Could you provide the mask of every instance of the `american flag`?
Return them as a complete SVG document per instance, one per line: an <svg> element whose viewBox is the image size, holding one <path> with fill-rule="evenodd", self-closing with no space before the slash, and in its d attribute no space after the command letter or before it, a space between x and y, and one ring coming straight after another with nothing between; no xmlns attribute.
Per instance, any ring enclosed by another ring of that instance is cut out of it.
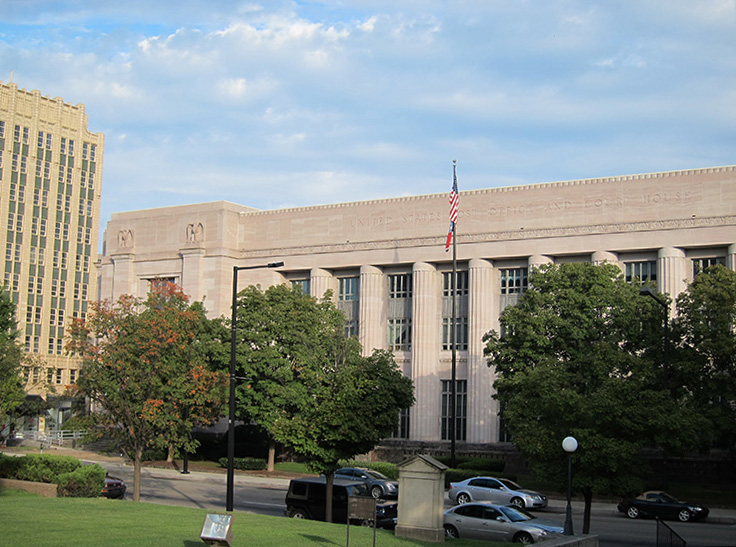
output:
<svg viewBox="0 0 736 547"><path fill-rule="evenodd" d="M453 184L450 196L450 211L449 215L450 221L450 225L447 238L445 251L448 251L451 243L454 228L457 221L458 213L459 198L457 180L455 167L453 164Z"/></svg>

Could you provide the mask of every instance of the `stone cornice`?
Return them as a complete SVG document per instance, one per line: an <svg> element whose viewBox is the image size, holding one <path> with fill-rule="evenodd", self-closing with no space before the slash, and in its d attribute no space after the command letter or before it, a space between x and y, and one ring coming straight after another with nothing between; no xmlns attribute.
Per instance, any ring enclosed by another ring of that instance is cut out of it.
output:
<svg viewBox="0 0 736 547"><path fill-rule="evenodd" d="M718 167L628 175L531 184L462 191L460 193L461 197L480 196L491 196L501 193L516 193L539 189L562 188L573 186L590 186L622 182L659 179L717 173L723 173L736 171L736 165ZM447 193L430 194L341 203L279 209L246 211L240 212L241 217L254 217L278 214L352 208L356 206L394 205L402 203L440 199L446 199Z"/></svg>

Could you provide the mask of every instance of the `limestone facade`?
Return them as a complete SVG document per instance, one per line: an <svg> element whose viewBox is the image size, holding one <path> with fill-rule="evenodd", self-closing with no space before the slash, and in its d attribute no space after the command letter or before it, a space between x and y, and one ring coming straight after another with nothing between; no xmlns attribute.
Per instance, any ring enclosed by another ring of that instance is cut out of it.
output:
<svg viewBox="0 0 736 547"><path fill-rule="evenodd" d="M145 296L153 278L170 278L195 300L204 300L210 316L230 316L233 266L258 266L274 261L284 261L283 268L240 271L238 286L298 283L317 297L330 288L367 353L374 348L392 348L404 373L415 381L417 403L403 419L397 436L415 441L439 441L447 438L452 353L449 346L449 274L452 270L452 253L444 250L448 224L448 193L310 207L263 211L223 201L113 214L105 230L103 251L99 264L99 297L113 299L124 293ZM736 166L712 168L561 182L460 192L460 209L457 230L457 353L458 441L472 443L491 443L502 440L497 404L491 397L494 377L483 358L482 334L497 328L501 309L516 301L525 287L529 269L541 264L577 261L614 262L631 276L656 280L660 290L676 296L699 269L717 261L736 269Z"/></svg>

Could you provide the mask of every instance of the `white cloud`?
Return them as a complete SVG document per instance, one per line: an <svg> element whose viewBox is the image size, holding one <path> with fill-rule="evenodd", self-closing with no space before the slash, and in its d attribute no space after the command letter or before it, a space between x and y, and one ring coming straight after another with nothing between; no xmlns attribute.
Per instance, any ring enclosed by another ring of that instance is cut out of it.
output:
<svg viewBox="0 0 736 547"><path fill-rule="evenodd" d="M0 63L20 86L85 105L92 131L106 132L102 212L222 198L264 209L288 202L296 205L445 191L453 157L458 159L464 188L686 168L732 163L736 140L731 129L736 121L736 4L731 0L646 0L631 2L465 0L449 4L438 0L354 0L347 2L274 0L269 2L188 0L143 1L6 0L0 29Z"/></svg>

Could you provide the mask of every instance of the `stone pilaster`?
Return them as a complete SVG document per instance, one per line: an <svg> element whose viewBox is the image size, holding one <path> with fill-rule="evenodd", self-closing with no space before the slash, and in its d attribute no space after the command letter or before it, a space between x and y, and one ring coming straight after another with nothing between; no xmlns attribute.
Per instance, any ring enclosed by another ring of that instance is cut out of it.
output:
<svg viewBox="0 0 736 547"><path fill-rule="evenodd" d="M327 290L332 290L333 294L332 300L336 302L337 294L337 287L335 278L329 271L319 268L313 268L310 273L310 286L311 296L321 300Z"/></svg>
<svg viewBox="0 0 736 547"><path fill-rule="evenodd" d="M726 265L731 271L736 271L736 244L731 244L728 248L726 259Z"/></svg>
<svg viewBox="0 0 736 547"><path fill-rule="evenodd" d="M134 254L128 253L116 254L111 256L112 266L113 269L112 300L117 300L122 294L135 294Z"/></svg>
<svg viewBox="0 0 736 547"><path fill-rule="evenodd" d="M688 261L683 250L678 248L666 247L658 250L657 269L658 288L660 292L669 294L674 301L677 295L686 289L686 283L691 274L688 270L687 265Z"/></svg>
<svg viewBox="0 0 736 547"><path fill-rule="evenodd" d="M469 443L487 443L497 441L498 435L497 402L490 397L494 391L492 385L495 378L493 370L488 367L483 354L484 344L482 340L484 334L491 330L494 306L493 266L489 261L481 259L472 259L469 264L468 352L467 363L468 378L467 439Z"/></svg>
<svg viewBox="0 0 736 547"><path fill-rule="evenodd" d="M439 274L434 266L426 263L414 263L413 270L412 325L413 327L411 365L411 377L414 382L416 403L410 413L410 439L415 440L437 440L440 435L440 421L441 387L439 374L439 362L441 323L441 292L439 284Z"/></svg>
<svg viewBox="0 0 736 547"><path fill-rule="evenodd" d="M368 265L363 265L360 270L359 330L359 339L365 355L370 355L374 349L384 349L386 345L386 328L387 302L385 277L381 269Z"/></svg>
<svg viewBox="0 0 736 547"><path fill-rule="evenodd" d="M192 301L201 302L203 297L202 283L205 251L203 248L192 248L180 250L181 264L181 277L180 284L184 293L188 295Z"/></svg>

